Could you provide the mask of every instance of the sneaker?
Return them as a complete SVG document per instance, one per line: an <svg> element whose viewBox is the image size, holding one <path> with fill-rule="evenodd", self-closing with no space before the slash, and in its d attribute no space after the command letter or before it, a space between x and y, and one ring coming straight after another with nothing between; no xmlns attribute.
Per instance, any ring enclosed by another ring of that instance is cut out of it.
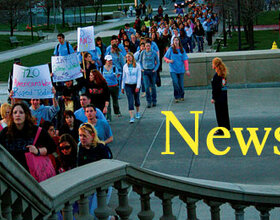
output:
<svg viewBox="0 0 280 220"><path fill-rule="evenodd" d="M130 118L130 121L128 122L133 123L135 122L135 119L134 118Z"/></svg>
<svg viewBox="0 0 280 220"><path fill-rule="evenodd" d="M136 112L136 119L140 119L141 116L139 112Z"/></svg>
<svg viewBox="0 0 280 220"><path fill-rule="evenodd" d="M151 103L147 104L147 108L151 108L151 104L149 104Z"/></svg>
<svg viewBox="0 0 280 220"><path fill-rule="evenodd" d="M153 102L152 107L154 107L158 104L154 103Z"/></svg>
<svg viewBox="0 0 280 220"><path fill-rule="evenodd" d="M180 98L180 101L184 101L184 98Z"/></svg>
<svg viewBox="0 0 280 220"><path fill-rule="evenodd" d="M179 103L179 99L175 99L175 103Z"/></svg>
<svg viewBox="0 0 280 220"><path fill-rule="evenodd" d="M119 117L122 117L122 115L120 113L115 116Z"/></svg>

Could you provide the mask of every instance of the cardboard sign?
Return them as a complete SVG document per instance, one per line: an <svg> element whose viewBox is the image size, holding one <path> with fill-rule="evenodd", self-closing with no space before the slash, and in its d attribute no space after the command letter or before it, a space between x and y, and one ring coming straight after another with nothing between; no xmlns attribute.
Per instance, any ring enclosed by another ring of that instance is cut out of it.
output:
<svg viewBox="0 0 280 220"><path fill-rule="evenodd" d="M69 54L71 55L63 56L52 56L52 66L53 78L53 82L62 82L71 80L82 77L83 75L80 70L81 68L79 63L78 58L76 54Z"/></svg>
<svg viewBox="0 0 280 220"><path fill-rule="evenodd" d="M89 27L79 28L78 29L77 33L78 35L77 37L78 45L77 51L80 52L86 51L95 50L94 32L94 27L92 26L87 26Z"/></svg>
<svg viewBox="0 0 280 220"><path fill-rule="evenodd" d="M38 99L42 99L53 98L52 87L52 82L51 82L49 66L47 64L38 66L30 67L26 67L15 64L14 63L13 70L13 80L12 89L14 93L13 98L27 99L31 99L33 98Z"/></svg>

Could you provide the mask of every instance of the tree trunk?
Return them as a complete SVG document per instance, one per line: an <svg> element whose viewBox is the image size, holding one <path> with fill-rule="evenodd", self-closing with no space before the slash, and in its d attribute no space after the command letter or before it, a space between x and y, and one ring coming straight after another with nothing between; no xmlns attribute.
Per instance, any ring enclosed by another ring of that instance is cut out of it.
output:
<svg viewBox="0 0 280 220"><path fill-rule="evenodd" d="M47 10L47 29L50 29L49 24L50 26L50 7L48 7Z"/></svg>
<svg viewBox="0 0 280 220"><path fill-rule="evenodd" d="M14 30L13 25L13 16L11 16L10 21L10 35L13 36L13 28Z"/></svg>
<svg viewBox="0 0 280 220"><path fill-rule="evenodd" d="M243 26L245 35L246 43L249 44L248 30L248 29L247 25L245 25Z"/></svg>
<svg viewBox="0 0 280 220"><path fill-rule="evenodd" d="M81 6L79 4L79 10L80 22L80 26L82 26L82 19L81 10Z"/></svg>
<svg viewBox="0 0 280 220"><path fill-rule="evenodd" d="M65 9L66 8L62 7L62 26L64 29L65 25Z"/></svg>
<svg viewBox="0 0 280 220"><path fill-rule="evenodd" d="M254 50L254 33L253 22L250 22L248 25L248 32L249 44L249 48L250 50Z"/></svg>
<svg viewBox="0 0 280 220"><path fill-rule="evenodd" d="M95 24L97 24L97 23L98 19L97 21L98 17L98 13L99 7L96 7L95 10Z"/></svg>

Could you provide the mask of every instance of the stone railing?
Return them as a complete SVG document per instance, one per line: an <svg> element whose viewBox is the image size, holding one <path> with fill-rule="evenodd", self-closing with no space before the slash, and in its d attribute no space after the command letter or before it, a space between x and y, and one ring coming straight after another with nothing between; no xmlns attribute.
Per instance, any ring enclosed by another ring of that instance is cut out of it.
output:
<svg viewBox="0 0 280 220"><path fill-rule="evenodd" d="M208 53L198 53L188 54L189 58L189 63L190 67L191 77L185 76L185 80L184 83L185 87L198 86L206 86L210 85L211 80L214 74L214 70L212 68L212 62L213 58L218 57L222 58L225 63L229 69L228 80L229 85L235 84L244 85L248 84L269 83L275 83L280 84L280 77L279 73L280 65L280 49L274 50L266 50L246 51L230 52Z"/></svg>
<svg viewBox="0 0 280 220"><path fill-rule="evenodd" d="M57 212L62 211L65 220L73 220L72 205L77 200L79 205L79 215L74 218L79 219L94 219L89 213L89 204L88 196L96 192L98 204L95 214L100 220L107 220L107 218L112 212L106 204L106 191L109 186L113 186L118 192L118 197L119 205L115 210L122 220L129 219L132 209L129 204L128 191L131 187L139 194L141 202L141 210L138 214L139 219L144 220L148 220L153 219L154 213L150 207L150 195L153 191L162 201L162 220L167 220L176 219L172 212L172 198L178 196L186 204L188 219L192 220L196 220L196 202L202 200L210 206L211 214L211 219L215 220L220 219L220 206L225 203L229 203L235 211L236 220L244 220L244 209L249 206L254 206L260 213L260 220L269 220L269 211L280 204L280 186L271 186L236 184L227 183L203 180L173 176L138 168L121 161L113 160L104 160L83 166L72 170L49 179L39 184L21 166L0 145L0 219L14 220L22 219L26 220L33 219L57 219Z"/></svg>

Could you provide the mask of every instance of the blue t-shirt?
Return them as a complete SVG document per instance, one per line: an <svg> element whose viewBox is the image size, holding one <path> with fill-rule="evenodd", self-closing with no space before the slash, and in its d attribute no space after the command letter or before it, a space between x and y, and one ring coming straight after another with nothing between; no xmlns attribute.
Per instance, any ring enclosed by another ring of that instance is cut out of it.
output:
<svg viewBox="0 0 280 220"><path fill-rule="evenodd" d="M184 61L189 59L188 58L188 57L184 49L183 48L184 52L182 53L181 54L180 49L177 49L178 53L176 54L173 53L173 49L171 46L167 51L164 57L169 58L167 59L173 60L173 63L169 63L170 72L179 73L185 73Z"/></svg>
<svg viewBox="0 0 280 220"><path fill-rule="evenodd" d="M55 47L54 54L56 56L64 56L74 53L74 49L72 47L70 43L65 41L64 44L60 44L59 42L58 50L57 51L57 46ZM67 44L69 44L69 52L71 53L68 53Z"/></svg>
<svg viewBox="0 0 280 220"><path fill-rule="evenodd" d="M94 126L97 131L98 137L101 141L104 141L111 137L113 135L110 127L108 123L107 122L107 121L100 119L98 119L95 126Z"/></svg>

